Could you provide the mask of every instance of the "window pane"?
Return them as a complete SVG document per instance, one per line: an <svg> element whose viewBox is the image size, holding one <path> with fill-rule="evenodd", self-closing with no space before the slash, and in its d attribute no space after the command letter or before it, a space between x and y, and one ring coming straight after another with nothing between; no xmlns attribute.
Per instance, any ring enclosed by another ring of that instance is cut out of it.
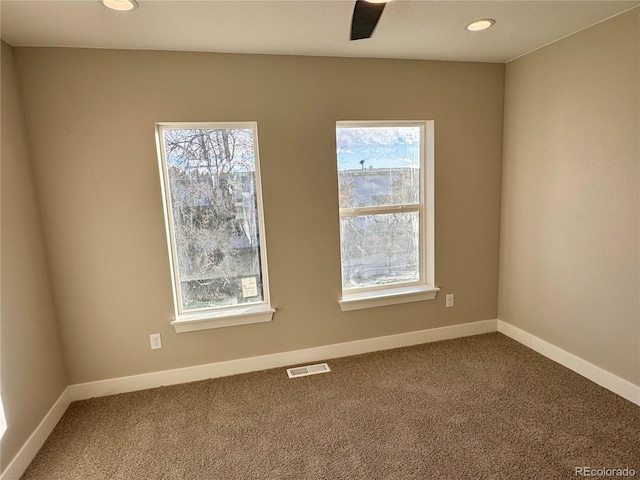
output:
<svg viewBox="0 0 640 480"><path fill-rule="evenodd" d="M420 193L420 127L336 127L338 176L339 180L339 198L340 208L347 208L415 204L419 203Z"/></svg>
<svg viewBox="0 0 640 480"><path fill-rule="evenodd" d="M260 255L256 188L254 138L252 129L165 129L163 134L172 211L178 275L183 311L263 301L262 275Z"/></svg>
<svg viewBox="0 0 640 480"><path fill-rule="evenodd" d="M343 288L367 287L395 283L416 281L420 279L419 254L419 212L367 215L341 218L341 236Z"/></svg>

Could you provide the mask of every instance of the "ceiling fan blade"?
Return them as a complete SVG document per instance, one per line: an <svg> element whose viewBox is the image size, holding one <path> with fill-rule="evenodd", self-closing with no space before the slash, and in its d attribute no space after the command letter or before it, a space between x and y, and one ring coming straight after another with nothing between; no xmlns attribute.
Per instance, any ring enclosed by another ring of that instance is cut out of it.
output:
<svg viewBox="0 0 640 480"><path fill-rule="evenodd" d="M353 13L351 31L351 40L357 40L371 37L386 5L386 3L371 3L364 0L356 0Z"/></svg>

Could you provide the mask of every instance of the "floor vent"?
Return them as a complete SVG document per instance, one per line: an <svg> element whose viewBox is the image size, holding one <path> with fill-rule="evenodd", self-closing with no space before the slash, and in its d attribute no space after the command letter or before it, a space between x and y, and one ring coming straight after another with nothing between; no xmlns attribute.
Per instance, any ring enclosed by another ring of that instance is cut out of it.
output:
<svg viewBox="0 0 640 480"><path fill-rule="evenodd" d="M319 364L297 367L287 369L287 373L290 378L294 378L304 376L312 375L322 373L330 372L330 369L327 363Z"/></svg>

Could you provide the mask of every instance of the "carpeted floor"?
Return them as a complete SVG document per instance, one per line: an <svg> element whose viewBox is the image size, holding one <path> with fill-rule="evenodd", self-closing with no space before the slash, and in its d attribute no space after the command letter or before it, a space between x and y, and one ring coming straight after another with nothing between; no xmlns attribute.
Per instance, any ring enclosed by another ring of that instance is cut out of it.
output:
<svg viewBox="0 0 640 480"><path fill-rule="evenodd" d="M176 479L218 480L328 479L405 480L416 479L576 479L574 467L633 468L640 479L640 408L502 335L496 333L328 361L332 372L289 380L284 368L94 399L73 403L22 478L26 479L67 480L120 479L135 480Z"/></svg>

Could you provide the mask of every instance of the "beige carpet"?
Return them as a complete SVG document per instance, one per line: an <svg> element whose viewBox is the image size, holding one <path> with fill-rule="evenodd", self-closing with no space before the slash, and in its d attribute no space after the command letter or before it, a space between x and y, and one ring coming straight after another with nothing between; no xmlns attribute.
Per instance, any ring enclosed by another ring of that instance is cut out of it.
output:
<svg viewBox="0 0 640 480"><path fill-rule="evenodd" d="M285 479L546 479L575 479L574 467L609 468L633 468L640 479L640 408L497 333L328 361L333 372L289 380L284 368L77 402L71 405L23 478L52 480L131 479L218 479L222 480Z"/></svg>

